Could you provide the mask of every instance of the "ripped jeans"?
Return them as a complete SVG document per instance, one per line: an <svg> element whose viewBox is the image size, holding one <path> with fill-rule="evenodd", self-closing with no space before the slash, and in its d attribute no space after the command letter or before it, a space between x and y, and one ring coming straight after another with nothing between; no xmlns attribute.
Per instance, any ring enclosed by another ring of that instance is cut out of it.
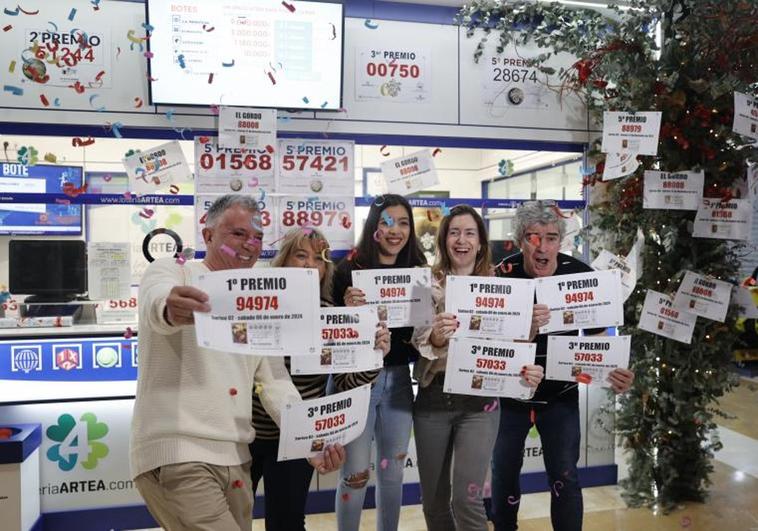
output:
<svg viewBox="0 0 758 531"><path fill-rule="evenodd" d="M376 454L375 458L377 522L377 531L393 531L398 527L402 495L402 479L412 426L412 410L413 398L409 366L386 366L378 376L372 389L366 428L361 436L346 446L346 460L340 471L335 505L339 531L358 531L371 465L371 441L376 440Z"/></svg>

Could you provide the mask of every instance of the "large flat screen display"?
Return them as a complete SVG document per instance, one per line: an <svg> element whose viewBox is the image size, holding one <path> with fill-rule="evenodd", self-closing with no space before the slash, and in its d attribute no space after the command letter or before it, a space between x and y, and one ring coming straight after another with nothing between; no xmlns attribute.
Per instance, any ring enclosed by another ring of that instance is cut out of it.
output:
<svg viewBox="0 0 758 531"><path fill-rule="evenodd" d="M341 106L343 40L343 7L341 3L301 1L255 0L231 0L220 2L205 0L147 0L147 19L153 31L148 41L150 96L152 104L181 105L209 105L213 104L290 109L339 110Z"/></svg>
<svg viewBox="0 0 758 531"><path fill-rule="evenodd" d="M59 203L44 204L44 194L61 194L67 182L77 189L83 185L83 171L81 167L49 165L27 165L12 163L1 163L0 168L0 234L71 235L80 235L82 231L82 205ZM36 194L42 202L32 204L18 203L12 200L16 194Z"/></svg>

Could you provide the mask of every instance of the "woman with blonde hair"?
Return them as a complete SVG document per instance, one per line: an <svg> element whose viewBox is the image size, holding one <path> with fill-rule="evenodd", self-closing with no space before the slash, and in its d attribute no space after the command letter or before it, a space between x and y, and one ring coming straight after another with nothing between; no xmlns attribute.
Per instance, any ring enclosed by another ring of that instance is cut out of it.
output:
<svg viewBox="0 0 758 531"><path fill-rule="evenodd" d="M306 459L301 459L278 462L279 429L272 418L266 412L258 396L253 394L253 426L255 430L255 440L250 446L252 457L252 481L254 495L262 476L265 484L265 514L266 530L296 531L305 529L305 505L313 469ZM271 263L271 267L296 267L317 269L319 273L321 306L332 306L331 295L334 265L330 259L329 243L319 230L308 228L298 228L290 230L282 241L280 250ZM318 374L314 375L290 375L303 400L317 398L325 396L328 375ZM363 383L363 373L334 374L335 386L338 391L345 391ZM375 347L386 355L389 351L390 341L388 328L382 326L376 330ZM286 368L290 372L290 357L285 357Z"/></svg>

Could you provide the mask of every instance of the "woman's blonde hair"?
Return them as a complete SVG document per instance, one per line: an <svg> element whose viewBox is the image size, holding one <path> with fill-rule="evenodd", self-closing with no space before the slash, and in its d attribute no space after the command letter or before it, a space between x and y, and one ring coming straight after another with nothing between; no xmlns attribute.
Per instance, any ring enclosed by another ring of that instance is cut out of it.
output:
<svg viewBox="0 0 758 531"><path fill-rule="evenodd" d="M325 266L325 274L323 279L320 283L320 292L322 300L331 301L331 293L334 270L334 265L330 257L330 250L328 241L322 233L316 229L306 228L293 228L282 238L280 249L274 258L271 263L271 267L284 267L289 258L298 250L305 247L306 243L324 260Z"/></svg>

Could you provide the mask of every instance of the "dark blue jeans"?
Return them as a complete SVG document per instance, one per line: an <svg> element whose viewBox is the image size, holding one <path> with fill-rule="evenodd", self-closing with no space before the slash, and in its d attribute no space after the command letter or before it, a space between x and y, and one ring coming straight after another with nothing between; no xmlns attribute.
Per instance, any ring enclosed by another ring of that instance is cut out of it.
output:
<svg viewBox="0 0 758 531"><path fill-rule="evenodd" d="M578 480L577 462L579 458L580 432L579 410L577 401L557 402L534 406L536 426L541 438L544 462L551 491L551 519L554 531L580 531L582 527L583 503L581 490ZM533 406L502 398L500 425L493 456L492 491L492 507L496 531L509 531L518 529L517 518L521 495L519 480L526 437L531 427L530 415Z"/></svg>

